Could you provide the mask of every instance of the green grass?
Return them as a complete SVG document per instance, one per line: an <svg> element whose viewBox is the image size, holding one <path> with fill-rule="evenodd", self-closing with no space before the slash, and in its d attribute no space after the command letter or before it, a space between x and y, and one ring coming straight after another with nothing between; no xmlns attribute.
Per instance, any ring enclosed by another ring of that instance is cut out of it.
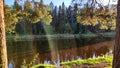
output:
<svg viewBox="0 0 120 68"><path fill-rule="evenodd" d="M37 65L36 65L30 68L58 68L56 66L49 64L39 64Z"/></svg>
<svg viewBox="0 0 120 68"><path fill-rule="evenodd" d="M42 39L46 38L55 39L56 38L60 39L63 38L61 39L72 38L80 38L80 37L84 38L88 38L100 36L97 34L92 33L88 33L86 34L59 34L45 35L7 35L6 37L7 41L8 39L13 40L11 39L16 40L31 40L35 38L41 39L42 37ZM98 33L105 37L114 37L115 36L115 32L106 32L102 33Z"/></svg>
<svg viewBox="0 0 120 68"><path fill-rule="evenodd" d="M61 66L64 66L66 68L70 68L70 66L79 65L95 65L101 63L110 63L110 66L106 67L107 68L112 68L112 64L113 56L109 56L105 57L92 58L81 60L76 60L68 62L61 62ZM57 68L57 67L51 64L39 64L37 65L36 65L30 68Z"/></svg>
<svg viewBox="0 0 120 68"><path fill-rule="evenodd" d="M87 38L92 37L96 37L98 35L91 33L87 33L89 34L80 34L81 37L89 37Z"/></svg>
<svg viewBox="0 0 120 68"><path fill-rule="evenodd" d="M107 32L103 33L99 33L106 37L114 37L115 36L115 32Z"/></svg>
<svg viewBox="0 0 120 68"><path fill-rule="evenodd" d="M92 58L81 60L76 60L68 62L61 62L61 65L65 65L69 66L74 65L93 65L98 64L102 62L108 63L112 63L112 61L113 57L111 56L109 56L105 58L103 57L96 58Z"/></svg>

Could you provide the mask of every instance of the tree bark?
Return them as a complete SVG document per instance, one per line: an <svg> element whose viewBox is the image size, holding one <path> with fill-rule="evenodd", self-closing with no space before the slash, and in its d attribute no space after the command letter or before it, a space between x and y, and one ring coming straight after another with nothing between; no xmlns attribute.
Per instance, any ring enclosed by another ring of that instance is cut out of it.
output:
<svg viewBox="0 0 120 68"><path fill-rule="evenodd" d="M7 51L6 44L5 31L4 18L4 0L0 0L0 64L2 64L2 66L0 68L2 67L3 68L8 68L7 59Z"/></svg>
<svg viewBox="0 0 120 68"><path fill-rule="evenodd" d="M114 49L113 62L113 68L120 68L120 0L118 0L117 9L117 13L116 26L116 31L115 42Z"/></svg>

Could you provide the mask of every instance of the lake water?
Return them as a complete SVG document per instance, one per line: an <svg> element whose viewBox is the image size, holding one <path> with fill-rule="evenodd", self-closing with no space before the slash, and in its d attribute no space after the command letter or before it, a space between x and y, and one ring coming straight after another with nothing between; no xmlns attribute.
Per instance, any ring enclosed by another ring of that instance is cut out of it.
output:
<svg viewBox="0 0 120 68"><path fill-rule="evenodd" d="M114 43L113 38L106 38L97 37L93 38L75 38L59 39L39 39L35 40L37 39L29 40L7 40L8 59L9 63L9 68L19 68L23 65L27 65L30 64L31 60L32 62L33 60L37 53L38 54L39 54L32 64L33 65L40 63L50 64L50 63L54 64L58 66L60 65L60 62L66 61L77 60L75 59L80 59L95 58L99 56L104 56L107 52L110 55L112 55L112 52Z"/></svg>

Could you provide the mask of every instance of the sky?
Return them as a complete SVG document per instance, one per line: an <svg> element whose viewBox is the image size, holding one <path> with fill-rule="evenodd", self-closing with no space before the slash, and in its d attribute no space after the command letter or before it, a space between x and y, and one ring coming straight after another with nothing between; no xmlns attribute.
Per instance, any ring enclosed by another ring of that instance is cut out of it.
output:
<svg viewBox="0 0 120 68"><path fill-rule="evenodd" d="M71 4L71 0L47 0L43 0L45 4L49 5L51 1L53 2L53 4L57 6L62 5L62 2L64 2L66 6L69 6ZM12 6L14 2L14 0L5 0L5 3L9 5L10 6ZM100 2L104 5L107 5L109 1L109 0L99 0L97 1L102 1ZM117 0L110 0L110 3L111 4L117 4ZM39 1L41 0L37 0L35 1Z"/></svg>
<svg viewBox="0 0 120 68"><path fill-rule="evenodd" d="M69 6L71 4L71 0L43 0L45 4L46 4L50 5L48 4L52 1L54 5L58 6L63 4L61 3L64 2L66 6ZM7 4L11 6L13 5L14 1L15 0L5 0L5 4ZM35 1L39 1L41 0L37 0Z"/></svg>
<svg viewBox="0 0 120 68"><path fill-rule="evenodd" d="M97 0L101 2L99 3L102 3L104 5L108 5L108 3L111 4L117 4L117 1L119 0L110 0L110 3L109 0Z"/></svg>

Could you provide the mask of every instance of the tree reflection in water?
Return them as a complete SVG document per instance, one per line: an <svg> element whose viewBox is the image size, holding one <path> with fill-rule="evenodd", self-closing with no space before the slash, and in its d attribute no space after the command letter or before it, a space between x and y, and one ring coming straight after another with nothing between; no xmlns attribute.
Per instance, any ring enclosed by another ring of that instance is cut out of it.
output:
<svg viewBox="0 0 120 68"><path fill-rule="evenodd" d="M49 39L49 41L51 41L55 44L51 47L55 47L54 48L51 52L51 49L50 49L48 40L44 39L45 40L39 40L23 41L13 41L11 40L7 41L8 51L8 59L9 61L13 60L15 67L19 67L21 66L24 59L25 59L27 64L32 60L35 55L35 54L39 53L39 55L37 59L36 58L37 62L34 64L41 63L48 63L46 64L52 63L59 66L60 62L65 61L69 61L77 59L81 59L94 58L96 57L105 55L107 53L112 53L113 44L114 44L112 39L112 41L108 40L110 41L105 41L105 40L101 42L101 40L97 39L94 38L94 41L92 37L92 39L74 39L70 38L72 39ZM52 55L51 53L52 51Z"/></svg>

